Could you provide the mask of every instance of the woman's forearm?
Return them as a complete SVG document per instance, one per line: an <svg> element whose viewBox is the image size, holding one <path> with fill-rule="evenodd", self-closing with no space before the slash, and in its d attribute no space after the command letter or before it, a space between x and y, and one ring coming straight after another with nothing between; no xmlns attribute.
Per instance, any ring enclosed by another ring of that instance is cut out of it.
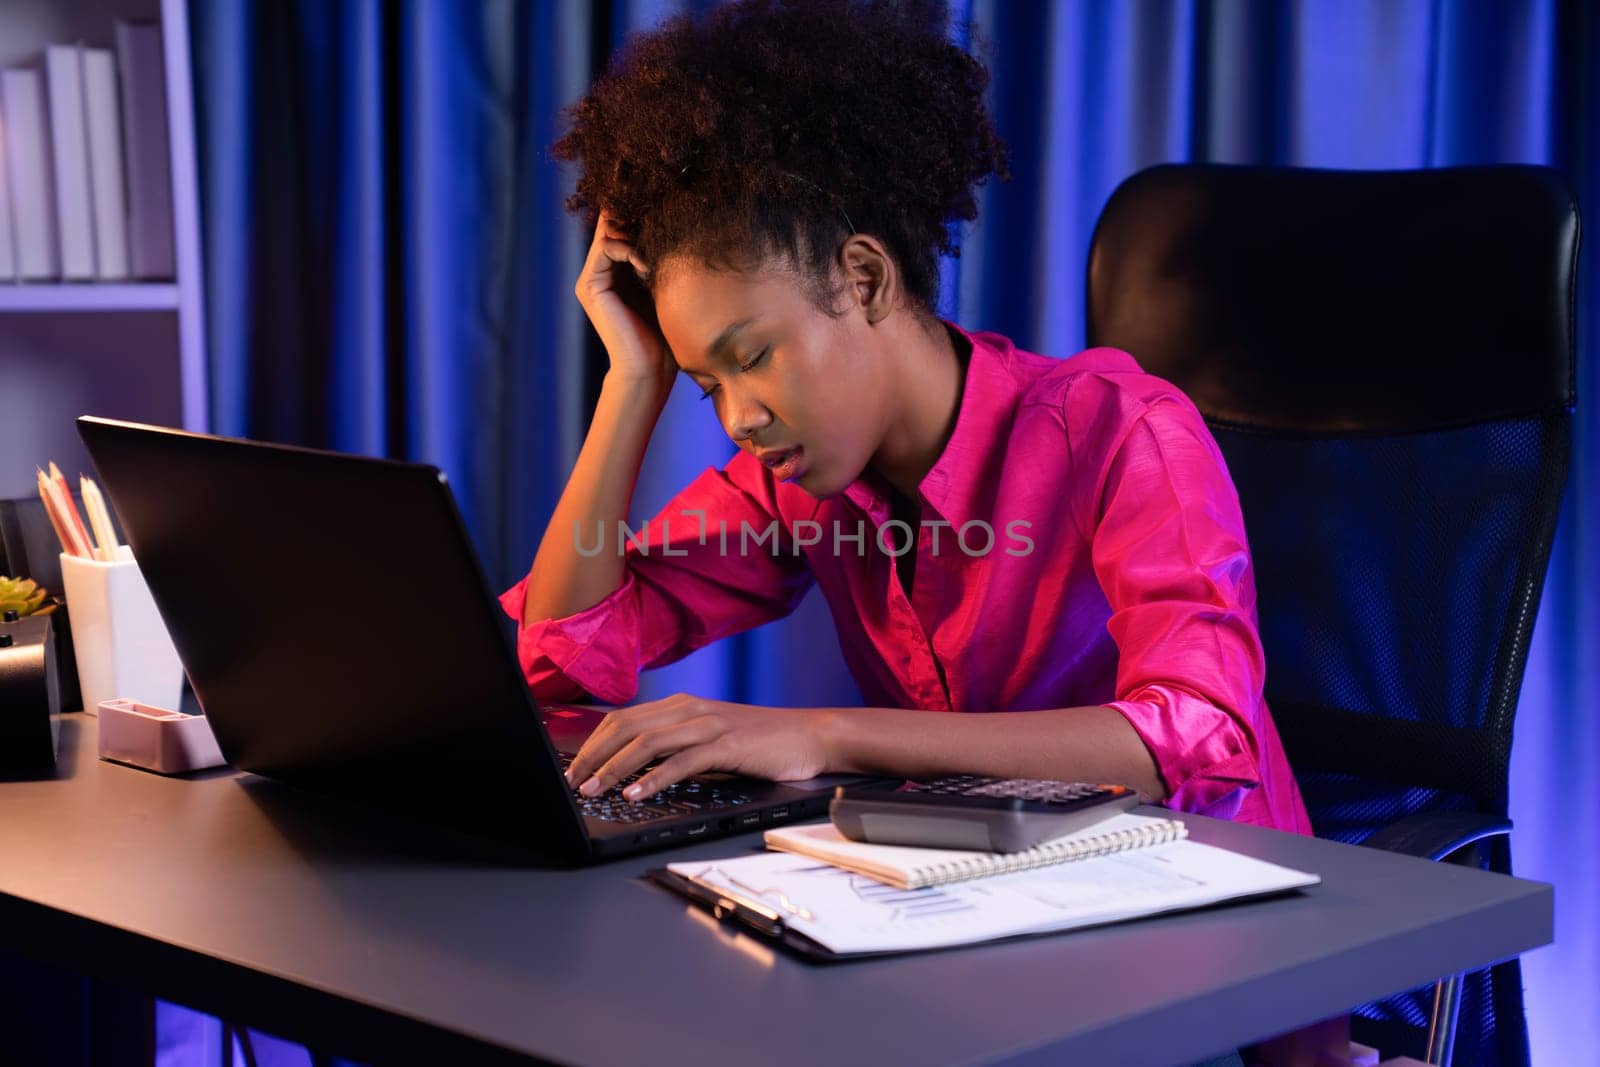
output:
<svg viewBox="0 0 1600 1067"><path fill-rule="evenodd" d="M667 396L655 382L606 376L586 440L536 554L529 576L523 620L525 624L571 615L596 604L617 589L623 581L626 565L617 540L617 522L626 518L644 452Z"/></svg>
<svg viewBox="0 0 1600 1067"><path fill-rule="evenodd" d="M829 771L887 775L915 779L954 773L971 773L1007 778L1033 778L1125 784L1154 802L1165 799L1165 787L1151 753L1125 717L1110 707L1089 706L1047 710L977 714L942 714L913 709L869 708L825 708L822 721Z"/></svg>

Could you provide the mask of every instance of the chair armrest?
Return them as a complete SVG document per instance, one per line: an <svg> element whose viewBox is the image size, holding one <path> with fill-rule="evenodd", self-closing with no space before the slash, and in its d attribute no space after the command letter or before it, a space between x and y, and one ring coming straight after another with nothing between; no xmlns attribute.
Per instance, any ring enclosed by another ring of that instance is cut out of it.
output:
<svg viewBox="0 0 1600 1067"><path fill-rule="evenodd" d="M1440 861L1458 850L1488 837L1510 833L1513 824L1508 818L1472 813L1423 813L1404 818L1378 831L1361 843L1365 846Z"/></svg>

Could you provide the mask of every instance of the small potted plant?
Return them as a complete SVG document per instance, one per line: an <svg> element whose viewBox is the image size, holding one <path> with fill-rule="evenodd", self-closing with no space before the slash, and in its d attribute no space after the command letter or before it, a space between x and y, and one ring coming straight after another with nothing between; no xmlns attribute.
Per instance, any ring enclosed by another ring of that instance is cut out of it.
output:
<svg viewBox="0 0 1600 1067"><path fill-rule="evenodd" d="M0 576L0 619L7 618L6 612L15 611L18 618L52 614L58 606L45 589L30 579Z"/></svg>

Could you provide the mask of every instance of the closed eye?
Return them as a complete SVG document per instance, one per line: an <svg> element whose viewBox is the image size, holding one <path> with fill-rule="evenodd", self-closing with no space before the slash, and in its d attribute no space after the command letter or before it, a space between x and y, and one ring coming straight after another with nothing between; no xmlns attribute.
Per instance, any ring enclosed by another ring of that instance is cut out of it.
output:
<svg viewBox="0 0 1600 1067"><path fill-rule="evenodd" d="M746 372L752 369L764 359L771 351L770 345L760 352L747 363L740 366L740 372Z"/></svg>
<svg viewBox="0 0 1600 1067"><path fill-rule="evenodd" d="M770 344L748 362L739 366L739 371L743 373L754 369L771 351ZM704 400L711 398L720 386L714 384L709 388L703 390L700 399Z"/></svg>

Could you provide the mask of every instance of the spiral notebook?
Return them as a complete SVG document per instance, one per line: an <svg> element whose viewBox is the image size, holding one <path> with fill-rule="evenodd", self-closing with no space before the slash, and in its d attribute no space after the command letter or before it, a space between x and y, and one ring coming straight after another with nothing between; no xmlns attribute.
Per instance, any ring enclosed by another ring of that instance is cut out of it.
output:
<svg viewBox="0 0 1600 1067"><path fill-rule="evenodd" d="M1104 821L1020 852L998 853L870 844L847 839L829 822L768 830L763 837L768 848L811 857L901 889L914 889L1043 867L1151 846L1185 838L1187 831L1183 823L1176 820L1122 812Z"/></svg>

